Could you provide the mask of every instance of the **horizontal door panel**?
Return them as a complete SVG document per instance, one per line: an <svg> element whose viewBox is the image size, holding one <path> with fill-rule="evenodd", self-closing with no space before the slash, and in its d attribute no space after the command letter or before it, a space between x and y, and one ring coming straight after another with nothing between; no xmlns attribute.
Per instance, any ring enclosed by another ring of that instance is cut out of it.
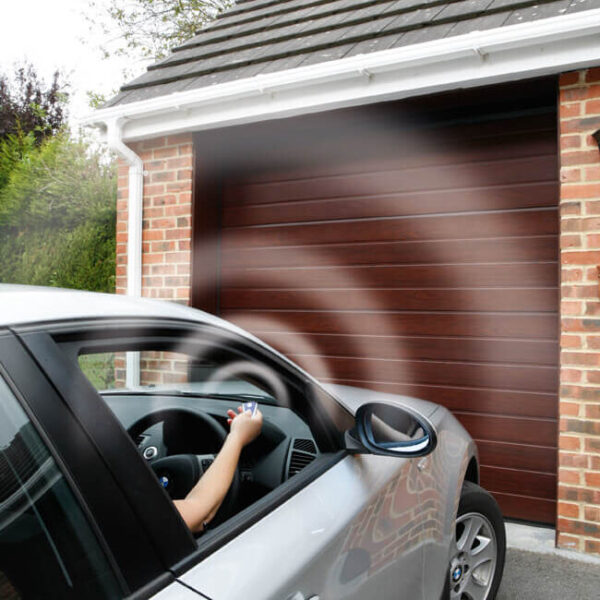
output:
<svg viewBox="0 0 600 600"><path fill-rule="evenodd" d="M502 442L491 442L480 440L476 440L481 463L491 467L501 467L531 471L540 471L548 473L556 473L557 465L557 449L553 447L547 447L508 443Z"/></svg>
<svg viewBox="0 0 600 600"><path fill-rule="evenodd" d="M423 361L378 360L370 358L345 358L326 356L321 359L322 368L312 371L316 377L322 377L346 379L354 377L358 379L399 383L410 383L426 385L447 385L542 392L552 393L557 387L557 375L555 367L504 365L498 365L487 363L470 363ZM308 365L304 365L304 357L291 354L290 358L303 366L312 366L309 356Z"/></svg>
<svg viewBox="0 0 600 600"><path fill-rule="evenodd" d="M506 469L482 465L480 470L482 486L488 489L491 483L492 488L490 491L506 494L519 490L520 494L527 496L553 500L556 496L557 474L535 472L515 469Z"/></svg>
<svg viewBox="0 0 600 600"><path fill-rule="evenodd" d="M414 360L418 359L431 360L439 360L512 363L524 365L528 364L556 366L558 358L558 341L509 340L477 338L424 337L369 336L330 334L312 334L272 332L259 332L260 337L286 354L318 355L381 359Z"/></svg>
<svg viewBox="0 0 600 600"><path fill-rule="evenodd" d="M484 188L493 186L555 181L557 169L557 156L552 153L547 155L495 161L446 165L441 165L433 170L429 165L373 172L349 173L318 178L309 177L301 179L260 183L235 185L230 183L224 190L224 205L237 204L264 204L303 200L317 200L352 196L392 194L398 192L463 190L467 188Z"/></svg>
<svg viewBox="0 0 600 600"><path fill-rule="evenodd" d="M465 336L480 337L556 339L558 329L556 316L543 314L535 315L514 315L483 313L478 314L460 313L432 313L426 314L408 313L402 314L392 313L316 312L284 311L280 312L244 311L244 313L229 312L223 315L250 331L294 331L298 332L364 335L386 335L409 336L413 335L434 336Z"/></svg>
<svg viewBox="0 0 600 600"><path fill-rule="evenodd" d="M294 331L298 332L364 335L386 335L409 336L413 335L436 336L465 336L480 337L556 339L558 329L556 316L543 314L523 315L513 315L485 313L476 314L462 313L433 313L425 314L409 313L399 314L395 313L313 312L289 311L276 312L254 311L244 311L244 313L229 312L223 315L251 331Z"/></svg>
<svg viewBox="0 0 600 600"><path fill-rule="evenodd" d="M558 432L557 421L550 419L532 419L517 417L483 415L455 412L455 415L471 435L475 439L490 441L501 441L513 443L547 446L552 446L556 444Z"/></svg>
<svg viewBox="0 0 600 600"><path fill-rule="evenodd" d="M504 517L544 523L554 523L556 519L556 501L534 497L529 497L513 494L494 493L494 496L498 502ZM488 482L493 485L493 481Z"/></svg>
<svg viewBox="0 0 600 600"><path fill-rule="evenodd" d="M390 192L381 194L375 190L364 190L365 196L353 195L332 200L326 197L300 201L280 202L250 206L234 206L224 208L223 225L227 227L233 227L282 223L297 223L343 219L355 219L441 213L447 214L485 210L510 210L526 208L552 207L556 205L557 191L555 181L516 186L513 184L505 186L481 187L456 190L447 189L422 192Z"/></svg>
<svg viewBox="0 0 600 600"><path fill-rule="evenodd" d="M311 224L276 226L266 226L224 230L223 235L224 248L243 248L247 250L258 247L285 246L311 244L392 241L404 241L452 239L461 239L466 235L481 237L501 237L558 234L558 213L556 208L537 211L508 211L441 216L386 218L374 220L353 220Z"/></svg>
<svg viewBox="0 0 600 600"><path fill-rule="evenodd" d="M311 267L260 269L222 269L222 288L267 288L284 289L321 288L325 289L342 288L358 289L375 287L398 288L466 288L487 287L496 288L511 287L555 287L557 283L557 264L553 262L540 263L506 263L491 265L484 264L466 265L429 265L333 267L309 268Z"/></svg>
<svg viewBox="0 0 600 600"><path fill-rule="evenodd" d="M229 242L230 236L226 234L223 243L222 264L225 269L234 268L342 266L363 264L372 265L382 264L463 263L556 261L558 257L558 245L555 235L532 237L516 237L481 239L475 239L379 242L375 243L346 243L326 245L296 246L283 246L255 248L250 252Z"/></svg>
<svg viewBox="0 0 600 600"><path fill-rule="evenodd" d="M501 312L555 312L557 307L558 288L520 289L516 288L484 289L344 289L308 289L292 290L223 288L221 299L222 310L250 309L315 310L342 307L346 310L367 310L376 311L381 309L407 311L450 311Z"/></svg>

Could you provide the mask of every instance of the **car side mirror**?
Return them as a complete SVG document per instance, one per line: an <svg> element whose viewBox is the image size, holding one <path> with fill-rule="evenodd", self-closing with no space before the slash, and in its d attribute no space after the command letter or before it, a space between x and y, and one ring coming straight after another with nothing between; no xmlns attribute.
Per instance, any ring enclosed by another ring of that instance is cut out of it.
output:
<svg viewBox="0 0 600 600"><path fill-rule="evenodd" d="M346 434L346 448L353 452L362 453L366 452L379 455L411 457L422 456L430 453L435 447L437 439L433 427L423 416L404 407L395 404L369 403L358 408L355 419L355 428Z"/></svg>

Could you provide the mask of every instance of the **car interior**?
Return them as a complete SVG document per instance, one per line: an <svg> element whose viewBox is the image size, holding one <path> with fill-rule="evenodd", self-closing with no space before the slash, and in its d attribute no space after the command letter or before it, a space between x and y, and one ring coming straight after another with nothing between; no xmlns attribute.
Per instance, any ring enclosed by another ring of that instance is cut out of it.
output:
<svg viewBox="0 0 600 600"><path fill-rule="evenodd" d="M129 335L119 329L112 338L105 329L98 335L72 336L60 345L77 360L82 370L134 441L141 456L155 473L157 480L173 500L184 498L209 466L223 443L228 430L227 412L250 400L256 402L263 415L262 435L243 449L231 489L211 524L212 528L256 502L296 475L323 454L339 451L342 446L342 430L335 423L352 424L351 419L333 399L285 361L241 338L206 326L200 331L170 329L161 331L139 329Z"/></svg>

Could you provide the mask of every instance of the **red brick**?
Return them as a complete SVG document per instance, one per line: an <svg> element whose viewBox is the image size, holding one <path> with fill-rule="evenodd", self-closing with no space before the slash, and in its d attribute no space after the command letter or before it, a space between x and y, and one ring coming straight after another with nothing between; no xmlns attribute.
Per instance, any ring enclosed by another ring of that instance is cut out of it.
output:
<svg viewBox="0 0 600 600"><path fill-rule="evenodd" d="M146 185L145 183L143 192L144 194L144 200L152 196L164 194L165 190L165 184L160 184Z"/></svg>
<svg viewBox="0 0 600 600"><path fill-rule="evenodd" d="M588 115L596 115L600 114L600 100L590 100L585 103L585 114Z"/></svg>
<svg viewBox="0 0 600 600"><path fill-rule="evenodd" d="M586 366L600 366L600 353L572 352L564 352L561 353L561 364L565 365Z"/></svg>
<svg viewBox="0 0 600 600"><path fill-rule="evenodd" d="M186 204L182 205L170 206L165 208L165 212L167 216L172 216L191 215L191 211L192 209L191 205Z"/></svg>
<svg viewBox="0 0 600 600"><path fill-rule="evenodd" d="M191 257L189 252L175 252L166 254L165 258L167 263L189 263Z"/></svg>
<svg viewBox="0 0 600 600"><path fill-rule="evenodd" d="M582 181L582 170L578 168L568 167L570 168L562 168L560 171L560 181L563 183L576 183ZM561 144L565 140L576 140L579 144L576 146L568 146L569 148L574 147L580 147L580 136L565 136L561 138Z"/></svg>
<svg viewBox="0 0 600 600"><path fill-rule="evenodd" d="M192 136L190 133L183 133L181 134L171 135L167 137L166 142L169 146L175 145L190 144Z"/></svg>
<svg viewBox="0 0 600 600"><path fill-rule="evenodd" d="M559 462L560 466L574 468L584 469L588 467L589 461L589 456L582 454L573 454L562 451L559 454Z"/></svg>
<svg viewBox="0 0 600 600"><path fill-rule="evenodd" d="M575 151L561 154L561 166L575 166L589 164L597 164L599 161L599 156L598 149L594 150L586 151Z"/></svg>
<svg viewBox="0 0 600 600"><path fill-rule="evenodd" d="M581 235L577 234L572 234L564 235L564 234L560 236L560 244L561 248L565 249L572 248L580 248L582 244L582 240Z"/></svg>
<svg viewBox="0 0 600 600"><path fill-rule="evenodd" d="M598 285L563 285L562 288L562 297L566 299L567 298L572 298L589 299L598 297Z"/></svg>
<svg viewBox="0 0 600 600"><path fill-rule="evenodd" d="M183 228L181 229L170 229L166 231L166 239L172 240L183 239L187 239L191 238L191 228Z"/></svg>
<svg viewBox="0 0 600 600"><path fill-rule="evenodd" d="M573 518L579 518L579 506L576 504L562 502L558 502L557 509L558 515L562 517Z"/></svg>
<svg viewBox="0 0 600 600"><path fill-rule="evenodd" d="M142 261L143 263L148 264L159 264L165 262L165 258L163 254L159 253L153 254L155 253L148 254L148 253L144 255L143 254Z"/></svg>
<svg viewBox="0 0 600 600"><path fill-rule="evenodd" d="M596 371L588 371L587 374L587 379L588 383L591 383L600 384L600 372Z"/></svg>
<svg viewBox="0 0 600 600"><path fill-rule="evenodd" d="M586 485L590 487L599 488L600 488L600 473L590 472L584 474L585 480Z"/></svg>
<svg viewBox="0 0 600 600"><path fill-rule="evenodd" d="M191 180L182 181L172 182L166 184L166 192L185 192L191 190Z"/></svg>
<svg viewBox="0 0 600 600"><path fill-rule="evenodd" d="M581 380L582 374L580 370L576 369L567 369L563 368L560 372L560 379L561 383L579 383Z"/></svg>
<svg viewBox="0 0 600 600"><path fill-rule="evenodd" d="M142 241L149 241L164 240L164 231L157 229L143 229L142 234Z"/></svg>
<svg viewBox="0 0 600 600"><path fill-rule="evenodd" d="M589 521L600 523L600 508L598 507L586 506L584 509L584 520Z"/></svg>
<svg viewBox="0 0 600 600"><path fill-rule="evenodd" d="M566 450L580 450L581 446L581 440L577 437L565 435L559 435L559 448Z"/></svg>
<svg viewBox="0 0 600 600"><path fill-rule="evenodd" d="M585 204L585 208L586 214L591 215L595 215L600 214L600 201L587 201Z"/></svg>
<svg viewBox="0 0 600 600"><path fill-rule="evenodd" d="M560 87L563 87L578 84L580 81L580 71L573 71L569 72L560 74L559 83Z"/></svg>
<svg viewBox="0 0 600 600"><path fill-rule="evenodd" d="M584 170L584 177L586 181L599 181L600 179L600 167L586 167Z"/></svg>
<svg viewBox="0 0 600 600"><path fill-rule="evenodd" d="M562 268L561 271L561 282L577 282L582 281L583 277L583 270L579 268Z"/></svg>
<svg viewBox="0 0 600 600"><path fill-rule="evenodd" d="M561 199L583 199L600 197L600 184L594 183L588 183L586 184L562 186L561 191Z"/></svg>
<svg viewBox="0 0 600 600"><path fill-rule="evenodd" d="M568 535L558 531L557 540L557 546L560 548L575 550L579 549L580 543L580 538Z"/></svg>
<svg viewBox="0 0 600 600"><path fill-rule="evenodd" d="M175 181L176 177L176 173L173 171L162 171L158 172L150 174L150 179L152 183L167 182Z"/></svg>
<svg viewBox="0 0 600 600"><path fill-rule="evenodd" d="M166 169L190 169L192 166L190 157L181 157L177 158L171 158L166 161Z"/></svg>
<svg viewBox="0 0 600 600"><path fill-rule="evenodd" d="M585 544L584 549L586 553L591 554L600 554L600 543L599 541L591 540L585 540Z"/></svg>
<svg viewBox="0 0 600 600"><path fill-rule="evenodd" d="M179 156L189 156L193 155L193 146L190 142L189 144L181 144L179 147Z"/></svg>
<svg viewBox="0 0 600 600"><path fill-rule="evenodd" d="M154 149L152 155L153 159L168 158L176 157L178 154L178 147L166 147Z"/></svg>
<svg viewBox="0 0 600 600"><path fill-rule="evenodd" d="M581 201L574 201L572 202L565 202L560 205L560 214L562 217L571 216L577 216L581 214Z"/></svg>
<svg viewBox="0 0 600 600"><path fill-rule="evenodd" d="M560 307L562 315L581 315L583 310L583 301L567 301L563 300Z"/></svg>
<svg viewBox="0 0 600 600"><path fill-rule="evenodd" d="M599 82L600 80L600 68L596 67L597 68L592 68L588 69L585 75L585 82L588 83L592 83Z"/></svg>
<svg viewBox="0 0 600 600"><path fill-rule="evenodd" d="M560 415L569 416L579 416L580 405L576 402L572 402L560 401L559 405L559 409Z"/></svg>
<svg viewBox="0 0 600 600"><path fill-rule="evenodd" d="M563 348L581 348L582 344L582 340L581 336L573 335L561 334L560 346Z"/></svg>
<svg viewBox="0 0 600 600"><path fill-rule="evenodd" d="M176 226L176 220L172 218L163 218L159 219L152 219L152 228L155 229L168 230L166 229L172 228ZM160 239L164 239L165 235ZM164 234L164 230L162 233Z"/></svg>
<svg viewBox="0 0 600 600"><path fill-rule="evenodd" d="M600 453L600 438L589 438L585 440L585 446L584 448L586 452L596 453Z"/></svg>
<svg viewBox="0 0 600 600"><path fill-rule="evenodd" d="M559 481L563 484L567 484L578 485L580 484L580 474L578 470L559 469L558 477Z"/></svg>
<svg viewBox="0 0 600 600"><path fill-rule="evenodd" d="M145 140L140 143L140 149L152 149L161 147L166 145L167 141L166 135L160 137L149 140Z"/></svg>
<svg viewBox="0 0 600 600"><path fill-rule="evenodd" d="M600 234L588 234L586 237L587 244L588 248L591 248L600 247Z"/></svg>

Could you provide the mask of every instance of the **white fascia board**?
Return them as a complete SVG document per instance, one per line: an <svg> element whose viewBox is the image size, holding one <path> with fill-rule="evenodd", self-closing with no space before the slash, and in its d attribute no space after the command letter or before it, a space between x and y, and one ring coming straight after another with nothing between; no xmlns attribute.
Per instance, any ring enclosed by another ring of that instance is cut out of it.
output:
<svg viewBox="0 0 600 600"><path fill-rule="evenodd" d="M122 120L123 141L133 141L181 132L202 130L311 113L339 108L546 75L600 64L600 9L462 35L411 46L362 55L177 93L96 111L83 124L103 125L116 119Z"/></svg>

